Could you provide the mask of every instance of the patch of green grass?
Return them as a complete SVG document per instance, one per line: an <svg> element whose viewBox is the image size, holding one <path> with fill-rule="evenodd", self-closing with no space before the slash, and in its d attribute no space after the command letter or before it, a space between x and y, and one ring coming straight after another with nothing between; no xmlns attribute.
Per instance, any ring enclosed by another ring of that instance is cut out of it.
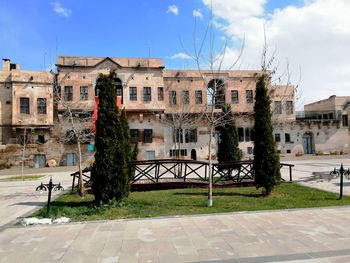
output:
<svg viewBox="0 0 350 263"><path fill-rule="evenodd" d="M94 206L94 196L89 194L82 198L75 193L69 193L62 196L57 199L52 203L50 215L54 217L65 216L70 218L74 221L97 220L127 218L139 218L161 216L186 215L193 214L245 211L317 207L345 205L350 205L350 197L344 196L343 200L337 200L338 195L336 194L302 186L292 183L283 183L276 188L269 197L262 196L262 191L252 187L228 188L214 189L214 206L210 208L207 207L207 189L197 188L151 191L145 192L132 192L130 196L117 206L102 206L98 207ZM46 217L46 207L44 207L32 216Z"/></svg>
<svg viewBox="0 0 350 263"><path fill-rule="evenodd" d="M46 175L24 175L23 177L21 176L10 177L2 178L0 177L1 180L15 181L28 180L36 180L41 178L45 176Z"/></svg>

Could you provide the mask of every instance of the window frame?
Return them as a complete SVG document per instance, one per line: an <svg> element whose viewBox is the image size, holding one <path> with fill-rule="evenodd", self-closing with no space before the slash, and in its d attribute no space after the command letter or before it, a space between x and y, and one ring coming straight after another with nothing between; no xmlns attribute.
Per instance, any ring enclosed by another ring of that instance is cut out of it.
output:
<svg viewBox="0 0 350 263"><path fill-rule="evenodd" d="M253 102L254 104L254 95L253 90L246 90L246 103L252 104Z"/></svg>
<svg viewBox="0 0 350 263"><path fill-rule="evenodd" d="M67 101L73 101L73 86L64 86L64 100Z"/></svg>
<svg viewBox="0 0 350 263"><path fill-rule="evenodd" d="M30 98L28 97L20 97L20 113L23 114L30 114Z"/></svg>
<svg viewBox="0 0 350 263"><path fill-rule="evenodd" d="M238 90L234 89L236 90L231 90L231 103L234 104L238 104L239 102L239 94ZM235 97L234 95L235 93Z"/></svg>
<svg viewBox="0 0 350 263"><path fill-rule="evenodd" d="M152 100L152 91L151 87L143 87L143 101L146 102L151 102Z"/></svg>
<svg viewBox="0 0 350 263"><path fill-rule="evenodd" d="M39 114L46 115L47 113L47 99L45 98L37 98L37 114ZM43 102L45 103L42 103Z"/></svg>
<svg viewBox="0 0 350 263"><path fill-rule="evenodd" d="M196 90L195 93L195 104L202 104L203 102L203 94L202 90Z"/></svg>
<svg viewBox="0 0 350 263"><path fill-rule="evenodd" d="M129 87L129 100L132 101L137 101L137 87L132 86L134 87Z"/></svg>

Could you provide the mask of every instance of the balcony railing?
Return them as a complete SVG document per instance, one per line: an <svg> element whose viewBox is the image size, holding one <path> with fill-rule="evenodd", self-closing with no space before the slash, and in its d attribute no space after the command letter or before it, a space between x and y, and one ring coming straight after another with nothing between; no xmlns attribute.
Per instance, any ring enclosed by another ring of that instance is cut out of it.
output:
<svg viewBox="0 0 350 263"><path fill-rule="evenodd" d="M341 111L296 111L296 119L299 120L336 120L341 121L342 117L342 115Z"/></svg>

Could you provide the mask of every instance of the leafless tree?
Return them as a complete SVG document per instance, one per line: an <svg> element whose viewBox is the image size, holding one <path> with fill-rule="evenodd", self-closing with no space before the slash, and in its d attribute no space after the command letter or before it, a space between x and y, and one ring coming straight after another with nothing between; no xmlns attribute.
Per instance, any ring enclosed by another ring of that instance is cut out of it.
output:
<svg viewBox="0 0 350 263"><path fill-rule="evenodd" d="M69 98L62 94L57 78L55 78L54 85L54 103L58 114L55 125L55 131L57 138L63 147L65 145L72 144L76 146L76 150L78 162L79 176L79 193L82 197L85 193L84 184L82 170L82 159L81 144L88 143L93 139L94 135L92 131L93 118L92 117L92 109L88 109L84 110L79 107L75 107L75 102ZM78 111L74 109L79 108Z"/></svg>

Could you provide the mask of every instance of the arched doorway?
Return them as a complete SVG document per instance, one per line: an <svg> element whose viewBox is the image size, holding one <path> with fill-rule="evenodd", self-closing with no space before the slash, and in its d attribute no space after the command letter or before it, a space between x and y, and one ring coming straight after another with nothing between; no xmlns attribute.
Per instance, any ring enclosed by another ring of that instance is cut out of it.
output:
<svg viewBox="0 0 350 263"><path fill-rule="evenodd" d="M303 136L303 146L304 154L312 154L314 153L313 140L313 133L311 132L305 132Z"/></svg>
<svg viewBox="0 0 350 263"><path fill-rule="evenodd" d="M192 149L191 152L191 159L193 160L197 160L196 150L194 149Z"/></svg>
<svg viewBox="0 0 350 263"><path fill-rule="evenodd" d="M213 80L209 81L207 88L207 104L210 105L214 105L215 108L221 108L221 107L225 102L225 85L223 80L219 79L211 79Z"/></svg>

